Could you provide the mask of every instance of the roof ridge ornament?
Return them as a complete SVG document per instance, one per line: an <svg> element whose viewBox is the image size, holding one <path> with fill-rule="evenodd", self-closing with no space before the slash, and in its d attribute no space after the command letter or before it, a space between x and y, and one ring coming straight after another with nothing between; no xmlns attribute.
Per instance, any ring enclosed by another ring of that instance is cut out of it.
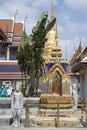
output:
<svg viewBox="0 0 87 130"><path fill-rule="evenodd" d="M54 0L52 0L51 12L51 20L54 19Z"/></svg>

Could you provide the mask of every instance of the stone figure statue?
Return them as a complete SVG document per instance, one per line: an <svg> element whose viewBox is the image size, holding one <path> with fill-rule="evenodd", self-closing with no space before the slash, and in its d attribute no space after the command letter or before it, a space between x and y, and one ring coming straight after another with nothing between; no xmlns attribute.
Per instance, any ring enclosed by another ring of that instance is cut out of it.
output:
<svg viewBox="0 0 87 130"><path fill-rule="evenodd" d="M13 121L12 126L17 127L21 126L20 122L22 110L23 108L23 94L19 91L19 87L17 84L16 89L15 93L14 91L11 97L11 106L13 118Z"/></svg>
<svg viewBox="0 0 87 130"><path fill-rule="evenodd" d="M76 107L77 107L77 103L79 95L78 94L78 89L76 84L75 83L71 86L73 86L73 92L72 90L73 96L73 98L75 102Z"/></svg>

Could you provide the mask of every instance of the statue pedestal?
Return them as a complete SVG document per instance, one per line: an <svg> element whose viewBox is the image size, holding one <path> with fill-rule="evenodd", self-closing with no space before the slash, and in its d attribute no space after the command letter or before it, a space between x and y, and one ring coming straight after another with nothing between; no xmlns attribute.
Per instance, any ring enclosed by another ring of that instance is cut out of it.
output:
<svg viewBox="0 0 87 130"><path fill-rule="evenodd" d="M73 109L72 100L72 96L70 95L62 95L64 96L54 95L56 96L49 94L44 94L46 95L42 95L40 98L40 109L38 113L38 115L34 120L35 125L45 126L50 127L50 126L53 127L62 127L67 126L67 127L75 125L78 125L79 121L75 114L75 111Z"/></svg>

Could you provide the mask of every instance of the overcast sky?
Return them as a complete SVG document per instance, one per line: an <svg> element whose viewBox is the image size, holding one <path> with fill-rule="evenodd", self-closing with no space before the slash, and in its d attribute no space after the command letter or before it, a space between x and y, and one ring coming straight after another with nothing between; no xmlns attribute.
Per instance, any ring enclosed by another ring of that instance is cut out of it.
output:
<svg viewBox="0 0 87 130"><path fill-rule="evenodd" d="M55 4L55 16L57 17L57 21L58 33L59 41L62 47L63 58L65 58L66 51L65 50L65 46L67 46L67 50L68 58L71 59L73 55L74 51L75 48L76 50L79 45L80 41L81 38L82 43L82 47L84 47L86 45L87 41L87 0L54 0ZM51 1L53 0L0 0L0 18L12 18L17 10L18 12L16 17L16 21L23 21L25 18L27 14L28 16L26 22L26 28L27 34L31 34L32 27L33 28L36 24L36 23L40 16L43 11L47 11L49 14L49 18L50 20L51 5Z"/></svg>

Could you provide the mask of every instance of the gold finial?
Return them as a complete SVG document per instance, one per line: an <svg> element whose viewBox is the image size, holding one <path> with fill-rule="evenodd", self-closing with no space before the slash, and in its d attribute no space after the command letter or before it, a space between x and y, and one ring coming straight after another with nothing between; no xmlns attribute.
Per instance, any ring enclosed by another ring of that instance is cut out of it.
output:
<svg viewBox="0 0 87 130"><path fill-rule="evenodd" d="M16 11L14 15L14 21L15 21L17 13L18 13L18 12L17 8Z"/></svg>
<svg viewBox="0 0 87 130"><path fill-rule="evenodd" d="M59 45L58 37L58 33L57 22L57 15L56 18L56 45Z"/></svg>
<svg viewBox="0 0 87 130"><path fill-rule="evenodd" d="M24 20L24 31L26 31L26 21L28 17L28 14L27 14Z"/></svg>
<svg viewBox="0 0 87 130"><path fill-rule="evenodd" d="M51 11L51 21L54 17L54 0L52 0L52 4Z"/></svg>
<svg viewBox="0 0 87 130"><path fill-rule="evenodd" d="M81 44L82 42L80 38L80 41L79 48L81 48Z"/></svg>
<svg viewBox="0 0 87 130"><path fill-rule="evenodd" d="M65 44L66 51L66 55L65 60L67 62L68 61L67 50L67 41Z"/></svg>
<svg viewBox="0 0 87 130"><path fill-rule="evenodd" d="M16 11L14 15L13 26L13 31L12 42L13 43L14 32L15 24L16 17L18 13L18 12L17 8Z"/></svg>
<svg viewBox="0 0 87 130"><path fill-rule="evenodd" d="M56 37L58 40L58 35L57 24L57 20L56 22Z"/></svg>

